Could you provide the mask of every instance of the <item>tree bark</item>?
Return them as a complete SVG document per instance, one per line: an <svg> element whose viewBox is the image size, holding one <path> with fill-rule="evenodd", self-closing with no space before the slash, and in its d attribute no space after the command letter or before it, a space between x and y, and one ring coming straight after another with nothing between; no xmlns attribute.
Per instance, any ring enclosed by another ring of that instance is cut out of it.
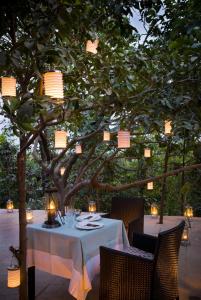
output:
<svg viewBox="0 0 201 300"><path fill-rule="evenodd" d="M27 282L26 261L26 243L27 239L26 232L26 188L25 181L26 173L25 175L26 167L26 150L23 151L18 153L17 160L17 169L18 181L19 203L19 237L20 259L20 268L21 284L19 290L19 300L27 300ZM20 149L24 148L25 139L21 138L20 141Z"/></svg>
<svg viewBox="0 0 201 300"><path fill-rule="evenodd" d="M164 177L162 181L161 197L160 204L160 213L159 224L163 224L164 205L164 204L166 200L166 185L167 177ZM170 148L170 143L168 143L166 150L164 162L164 172L163 172L164 174L167 173L168 167L169 152Z"/></svg>

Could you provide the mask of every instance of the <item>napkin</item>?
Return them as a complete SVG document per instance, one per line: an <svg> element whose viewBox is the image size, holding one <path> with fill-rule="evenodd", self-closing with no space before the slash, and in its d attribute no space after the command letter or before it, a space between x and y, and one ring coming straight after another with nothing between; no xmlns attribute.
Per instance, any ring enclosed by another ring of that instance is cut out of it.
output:
<svg viewBox="0 0 201 300"><path fill-rule="evenodd" d="M90 221L97 221L101 219L101 216L98 214L84 214L76 218L77 221L84 221L84 220L92 222Z"/></svg>

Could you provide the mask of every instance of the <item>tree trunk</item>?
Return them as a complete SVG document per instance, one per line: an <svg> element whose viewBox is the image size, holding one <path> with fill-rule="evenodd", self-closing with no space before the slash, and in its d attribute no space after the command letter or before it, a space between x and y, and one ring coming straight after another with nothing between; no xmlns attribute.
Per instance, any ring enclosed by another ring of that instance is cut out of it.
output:
<svg viewBox="0 0 201 300"><path fill-rule="evenodd" d="M26 262L26 239L27 241L26 232L26 191L25 180L26 174L25 176L26 164L26 150L21 153L19 151L17 158L17 169L18 181L19 203L19 236L20 258L20 268L21 284L19 290L19 300L27 300L27 283ZM21 150L23 146L25 141L24 139L20 139L20 148Z"/></svg>
<svg viewBox="0 0 201 300"><path fill-rule="evenodd" d="M163 224L164 205L166 198L166 183L167 179L165 176L162 181L161 197L160 204L160 213L159 224ZM166 173L168 169L169 150L170 146L170 142L169 141L166 149L166 150L164 162L164 172L162 173Z"/></svg>

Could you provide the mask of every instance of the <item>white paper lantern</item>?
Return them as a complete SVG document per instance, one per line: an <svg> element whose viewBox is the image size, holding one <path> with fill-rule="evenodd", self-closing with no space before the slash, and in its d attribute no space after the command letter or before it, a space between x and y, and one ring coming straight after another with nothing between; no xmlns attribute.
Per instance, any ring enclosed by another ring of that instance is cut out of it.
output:
<svg viewBox="0 0 201 300"><path fill-rule="evenodd" d="M55 149L65 149L67 145L67 135L66 131L58 130L59 131L55 131Z"/></svg>
<svg viewBox="0 0 201 300"><path fill-rule="evenodd" d="M151 149L147 148L145 148L144 151L144 157L146 158L150 158L151 156Z"/></svg>
<svg viewBox="0 0 201 300"><path fill-rule="evenodd" d="M122 130L118 131L118 148L129 148L130 146L130 133L129 131L125 131Z"/></svg>
<svg viewBox="0 0 201 300"><path fill-rule="evenodd" d="M65 172L65 167L61 167L60 170L60 175L63 176Z"/></svg>
<svg viewBox="0 0 201 300"><path fill-rule="evenodd" d="M147 185L147 190L153 190L153 182L148 182Z"/></svg>
<svg viewBox="0 0 201 300"><path fill-rule="evenodd" d="M8 268L8 273L7 284L8 288L15 288L19 286L20 286L20 271L19 267L15 266L12 266Z"/></svg>
<svg viewBox="0 0 201 300"><path fill-rule="evenodd" d="M94 54L97 54L97 49L99 42L99 40L97 39L93 41L89 40L87 40L86 45L86 52L90 52Z"/></svg>
<svg viewBox="0 0 201 300"><path fill-rule="evenodd" d="M81 154L82 152L82 146L80 145L76 145L76 146L75 150L76 154Z"/></svg>
<svg viewBox="0 0 201 300"><path fill-rule="evenodd" d="M15 97L16 95L16 79L13 77L3 77L1 78L2 82L2 91L1 89L2 96L11 96Z"/></svg>
<svg viewBox="0 0 201 300"><path fill-rule="evenodd" d="M63 79L63 74L59 71L52 71L44 74L44 83L45 95L52 97L50 98L62 99L64 98L64 94Z"/></svg>
<svg viewBox="0 0 201 300"><path fill-rule="evenodd" d="M108 131L104 131L103 134L103 141L110 141L110 132Z"/></svg>
<svg viewBox="0 0 201 300"><path fill-rule="evenodd" d="M172 121L166 120L165 123L165 133L166 135L170 135L172 132Z"/></svg>

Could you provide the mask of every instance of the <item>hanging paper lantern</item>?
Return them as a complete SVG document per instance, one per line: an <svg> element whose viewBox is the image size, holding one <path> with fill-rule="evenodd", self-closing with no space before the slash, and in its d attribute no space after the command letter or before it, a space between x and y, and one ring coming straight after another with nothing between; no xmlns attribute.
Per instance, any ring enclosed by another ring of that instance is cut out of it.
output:
<svg viewBox="0 0 201 300"><path fill-rule="evenodd" d="M60 175L63 176L65 172L65 167L61 167L60 170Z"/></svg>
<svg viewBox="0 0 201 300"><path fill-rule="evenodd" d="M165 123L165 133L166 135L170 135L172 132L172 121L166 120Z"/></svg>
<svg viewBox="0 0 201 300"><path fill-rule="evenodd" d="M13 207L14 209L13 201L9 199L6 204L7 212L9 213L13 213Z"/></svg>
<svg viewBox="0 0 201 300"><path fill-rule="evenodd" d="M7 284L8 288L15 288L19 286L20 286L20 270L18 266L11 266L7 269L8 271Z"/></svg>
<svg viewBox="0 0 201 300"><path fill-rule="evenodd" d="M151 149L147 148L145 148L144 151L144 157L146 158L150 158L151 156Z"/></svg>
<svg viewBox="0 0 201 300"><path fill-rule="evenodd" d="M63 74L59 71L51 71L44 74L44 83L45 95L50 96L48 97L59 99L63 99L64 97L63 77Z"/></svg>
<svg viewBox="0 0 201 300"><path fill-rule="evenodd" d="M130 133L129 131L125 131L122 130L118 131L118 148L129 148L130 146Z"/></svg>
<svg viewBox="0 0 201 300"><path fill-rule="evenodd" d="M16 95L16 79L13 77L3 77L1 78L2 82L2 91L1 89L2 96L11 96L15 97Z"/></svg>
<svg viewBox="0 0 201 300"><path fill-rule="evenodd" d="M81 154L82 152L82 146L80 145L76 145L75 150L76 154Z"/></svg>
<svg viewBox="0 0 201 300"><path fill-rule="evenodd" d="M88 209L90 213L95 213L96 211L96 202L94 201L89 201L89 205Z"/></svg>
<svg viewBox="0 0 201 300"><path fill-rule="evenodd" d="M67 145L67 135L66 131L58 130L59 131L55 131L55 149L65 149Z"/></svg>
<svg viewBox="0 0 201 300"><path fill-rule="evenodd" d="M147 190L153 190L153 182L148 182L147 185Z"/></svg>
<svg viewBox="0 0 201 300"><path fill-rule="evenodd" d="M153 203L152 205L151 203L151 216L153 217L157 217L158 215L158 209L157 205Z"/></svg>
<svg viewBox="0 0 201 300"><path fill-rule="evenodd" d="M110 132L108 131L104 131L103 134L103 141L110 141Z"/></svg>
<svg viewBox="0 0 201 300"><path fill-rule="evenodd" d="M188 218L192 218L193 216L193 210L192 206L189 206L189 205L185 207L184 216Z"/></svg>
<svg viewBox="0 0 201 300"><path fill-rule="evenodd" d="M97 49L99 42L99 40L97 39L93 41L89 40L87 40L86 45L86 52L90 52L96 54L97 54Z"/></svg>
<svg viewBox="0 0 201 300"><path fill-rule="evenodd" d="M32 223L33 221L33 211L29 208L27 208L26 213L26 219L27 223Z"/></svg>

